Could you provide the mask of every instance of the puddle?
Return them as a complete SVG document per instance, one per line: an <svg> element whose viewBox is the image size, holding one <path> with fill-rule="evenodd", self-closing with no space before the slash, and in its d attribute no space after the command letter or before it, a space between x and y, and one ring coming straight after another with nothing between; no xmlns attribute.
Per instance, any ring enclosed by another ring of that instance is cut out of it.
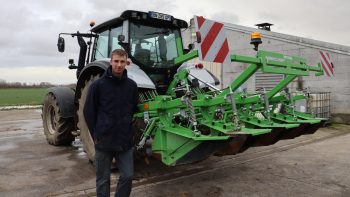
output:
<svg viewBox="0 0 350 197"><path fill-rule="evenodd" d="M27 130L29 132L34 132L39 130L37 129L42 127L42 124L40 119L39 119L35 120L29 122L25 122L27 123L21 125L20 128L23 130Z"/></svg>
<svg viewBox="0 0 350 197"><path fill-rule="evenodd" d="M14 159L8 158L0 155L0 163L2 164L14 161Z"/></svg>
<svg viewBox="0 0 350 197"><path fill-rule="evenodd" d="M0 151L5 151L16 148L17 146L15 144L11 143L6 143L4 144L0 144Z"/></svg>

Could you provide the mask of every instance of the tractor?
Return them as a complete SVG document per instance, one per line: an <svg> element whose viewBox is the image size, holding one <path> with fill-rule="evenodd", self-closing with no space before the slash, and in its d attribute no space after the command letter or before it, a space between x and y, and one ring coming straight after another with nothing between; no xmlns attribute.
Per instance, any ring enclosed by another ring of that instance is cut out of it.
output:
<svg viewBox="0 0 350 197"><path fill-rule="evenodd" d="M77 83L75 89L64 87L56 87L50 88L44 100L42 114L44 132L48 143L54 145L70 144L75 138L79 137L89 160L93 162L95 155L94 144L83 115L85 100L91 83L99 78L109 66L110 53L115 49L122 48L127 52L129 57L127 69L129 78L133 79L138 85L140 102L138 106L138 111L134 115L135 142L136 151L144 156L157 158L167 165L175 165L191 163L203 160L212 155L231 155L242 152L253 146L264 146L273 144L280 140L293 138L305 134L313 134L321 125L323 121L310 114L296 111L294 106L295 100L307 98L307 93L301 92L295 96L285 87L298 76L306 76L313 72L320 76L324 73L320 65L309 66L306 60L300 57L283 55L278 53L258 50L257 45L261 43L261 39L254 34L251 43L255 45L257 52L255 57L234 54L230 55L230 61L235 62L248 63L249 65L227 88L221 89L216 88L221 83L209 70L205 69L201 63L195 64L189 62L198 56L198 51L190 44L188 49L184 49L181 34L182 29L188 28L187 22L162 13L127 10L118 17L95 26L93 22L89 33L60 33L57 44L59 52L64 52L65 42L63 35L69 35L77 38L80 49L78 62L76 66L73 60L69 60L69 69L76 69ZM284 73L285 77L273 90L254 93L236 91L245 82L258 70L268 73Z"/></svg>

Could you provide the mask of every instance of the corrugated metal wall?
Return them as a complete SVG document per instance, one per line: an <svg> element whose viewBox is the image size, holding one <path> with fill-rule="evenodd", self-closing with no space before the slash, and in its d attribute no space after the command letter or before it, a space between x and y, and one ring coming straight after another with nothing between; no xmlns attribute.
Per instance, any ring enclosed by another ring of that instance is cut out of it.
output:
<svg viewBox="0 0 350 197"><path fill-rule="evenodd" d="M255 73L255 89L257 90L265 88L266 91L270 90L276 86L284 77L284 75L282 74L272 74L262 73L259 69L259 71Z"/></svg>

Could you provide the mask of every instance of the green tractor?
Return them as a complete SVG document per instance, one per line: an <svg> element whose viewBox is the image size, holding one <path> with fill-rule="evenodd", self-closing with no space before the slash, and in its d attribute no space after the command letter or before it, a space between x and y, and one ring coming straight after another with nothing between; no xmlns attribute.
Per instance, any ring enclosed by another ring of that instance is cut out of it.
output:
<svg viewBox="0 0 350 197"><path fill-rule="evenodd" d="M78 64L74 64L73 60L69 61L69 69L76 69L77 81L75 90L64 87L52 87L45 98L42 112L44 132L48 143L53 145L70 144L78 135L83 143L83 147L90 161L94 161L95 149L83 115L83 109L88 90L92 82L100 77L109 65L110 54L114 49L123 48L129 55L130 63L127 67L129 77L138 84L140 102L138 112L134 114L135 140L135 145L137 152L147 157L155 157L161 160L165 165L174 165L191 163L205 159L212 155L230 155L245 151L248 147L269 145L283 139L290 139L305 134L312 134L320 127L322 120L314 118L312 115L296 111L294 105L296 100L306 98L304 93L293 96L285 87L298 76L306 76L313 72L320 76L324 73L320 66L309 66L305 59L266 51L258 51L255 57L238 55L234 54L230 56L231 61L251 64L226 88L221 90L215 87L221 82L200 64L188 63L192 59L198 57L198 51L193 49L184 49L180 30L189 27L186 22L169 15L155 12L142 12L129 10L122 13L119 17L105 22L97 26L92 25L91 33L60 33L58 40L58 50L63 53L65 44L62 35L70 35L77 38L80 49ZM238 88L252 76L258 70L268 73L277 73L284 74L285 78L274 88L267 92L255 93L237 92Z"/></svg>

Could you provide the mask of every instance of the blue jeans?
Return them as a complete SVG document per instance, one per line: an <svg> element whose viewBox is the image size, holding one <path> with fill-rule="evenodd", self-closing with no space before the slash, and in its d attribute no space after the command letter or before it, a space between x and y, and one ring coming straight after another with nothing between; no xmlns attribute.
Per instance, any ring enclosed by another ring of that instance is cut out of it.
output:
<svg viewBox="0 0 350 197"><path fill-rule="evenodd" d="M115 196L120 197L127 197L130 195L132 186L132 181L134 169L133 160L133 148L126 151L102 151L95 148L96 172L96 193L97 197L104 197L110 196L110 184L111 166L113 158L115 158L117 166L119 170L120 175L118 183L116 190Z"/></svg>

